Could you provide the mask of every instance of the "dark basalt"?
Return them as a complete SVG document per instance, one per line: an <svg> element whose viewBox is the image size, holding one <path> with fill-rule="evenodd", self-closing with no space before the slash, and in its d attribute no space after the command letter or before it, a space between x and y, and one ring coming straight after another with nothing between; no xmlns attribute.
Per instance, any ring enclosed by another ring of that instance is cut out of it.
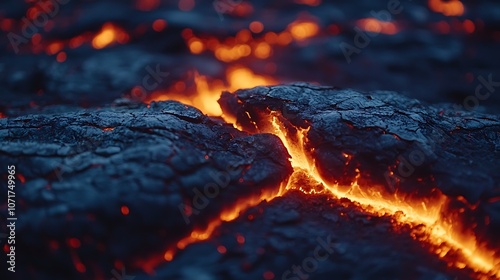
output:
<svg viewBox="0 0 500 280"><path fill-rule="evenodd" d="M193 229L204 229L210 221L217 219L222 212L251 197L257 197L266 192L278 193L281 184L292 173L287 151L276 136L268 134L249 135L219 121L209 119L196 109L173 101L151 104L150 109L143 104L135 108L110 108L55 114L30 115L0 120L0 162L2 166L15 165L17 172L27 180L15 188L17 203L16 252L18 257L16 278L22 279L60 279L75 279L85 275L92 279L111 270L118 259L130 269L139 258L158 254L163 255L166 248L174 246L179 239L189 235ZM79 274L75 269L75 257L87 266L86 274ZM71 238L77 238L82 245L72 248ZM121 206L127 206L130 212L127 216L121 213Z"/></svg>
<svg viewBox="0 0 500 280"><path fill-rule="evenodd" d="M494 247L499 249L500 221L500 173L500 120L498 116L452 110L450 105L429 106L398 93L380 91L364 93L352 90L301 84L257 88L237 91L233 94L224 93L220 102L226 112L237 117L238 121L245 129L256 132L269 131L269 121L273 111L278 112L279 117L289 130L289 135L294 135L296 128L308 129L305 146L321 175L327 182L349 185L360 171L360 183L383 193L396 193L424 200L437 195L436 188L450 198L448 215L456 220L459 216L465 224ZM465 214L454 216L460 208L465 208Z"/></svg>

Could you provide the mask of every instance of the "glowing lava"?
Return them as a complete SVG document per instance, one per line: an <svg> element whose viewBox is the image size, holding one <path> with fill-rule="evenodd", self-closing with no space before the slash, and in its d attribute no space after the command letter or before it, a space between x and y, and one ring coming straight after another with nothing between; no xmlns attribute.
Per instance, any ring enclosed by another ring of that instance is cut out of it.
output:
<svg viewBox="0 0 500 280"><path fill-rule="evenodd" d="M454 230L453 225L445 222L441 215L441 211L446 203L447 198L442 194L440 198L429 201L406 201L398 197L398 192L390 198L385 194L377 191L366 192L371 188L364 188L357 183L360 175L359 169L355 179L351 184L347 191L341 191L338 185L329 184L322 179L315 166L314 160L309 157L305 147L308 129L294 128L295 132L289 130L290 124L284 125L279 112L270 112L270 130L264 129L266 133L273 133L280 138L291 155L292 165L296 172L304 173L311 179L323 185L327 191L338 198L345 198L358 203L365 211L379 216L390 215L394 217L398 224L424 225L427 239L418 241L425 241L438 247L436 254L443 258L452 248L461 251L468 264L476 271L493 274L500 277L500 259L495 257L495 253L478 243L473 233L464 234ZM297 186L292 179L286 188L302 190L302 186ZM448 264L461 268L466 267L462 261L458 260ZM309 191L305 194L313 193L316 191Z"/></svg>
<svg viewBox="0 0 500 280"><path fill-rule="evenodd" d="M184 82L175 83L173 87L166 91L156 91L144 102L148 103L155 101L176 100L185 104L193 106L197 108L209 116L214 116L219 117L223 116L222 110L217 102L222 91L234 91L238 89L254 87L252 85L270 85L278 83L272 78L255 74L250 69L240 66L229 67L226 73L226 80L229 82L225 85L221 80L216 80L209 83L207 77L200 75L196 72L194 74L195 89L191 92L186 92L186 86ZM234 121L228 121L232 123Z"/></svg>

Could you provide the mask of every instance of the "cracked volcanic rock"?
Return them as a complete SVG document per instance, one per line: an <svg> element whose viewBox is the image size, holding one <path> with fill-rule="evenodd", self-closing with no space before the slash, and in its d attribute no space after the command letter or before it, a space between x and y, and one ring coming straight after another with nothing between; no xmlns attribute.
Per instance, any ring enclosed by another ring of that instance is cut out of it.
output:
<svg viewBox="0 0 500 280"><path fill-rule="evenodd" d="M286 181L291 172L287 151L276 136L267 134L249 135L230 126L208 118L196 109L176 102L152 103L150 109L144 105L135 108L111 108L55 114L30 115L0 120L0 161L4 166L16 164L17 172L26 178L26 183L17 187L17 244L18 264L16 277L27 279L43 279L42 270L48 279L75 279L82 276L74 269L79 259L87 265L87 277L96 279L96 271L109 272L117 259L129 267L141 256L159 254L195 229L204 229L211 220L218 219L221 213L250 198L260 197L264 193L278 193L281 182ZM126 205L131 213L123 215L119 209ZM211 198L200 198L198 191ZM180 209L188 211L183 215Z"/></svg>
<svg viewBox="0 0 500 280"><path fill-rule="evenodd" d="M315 165L323 179L330 183L348 185L354 180L359 168L361 185L368 186L383 193L395 192L419 198L435 197L440 191L450 198L448 213L454 213L454 209L465 208L464 223L475 230L477 235L488 240L493 247L499 248L500 222L500 173L500 117L472 112L457 112L447 105L429 106L394 92L379 91L363 93L352 90L301 84L283 86L263 87L237 91L233 94L225 92L219 101L226 113L236 116L239 123L247 130L257 132L270 130L269 116L276 115L287 127L289 136L294 134L298 128L308 129L305 144L306 149L315 161Z"/></svg>

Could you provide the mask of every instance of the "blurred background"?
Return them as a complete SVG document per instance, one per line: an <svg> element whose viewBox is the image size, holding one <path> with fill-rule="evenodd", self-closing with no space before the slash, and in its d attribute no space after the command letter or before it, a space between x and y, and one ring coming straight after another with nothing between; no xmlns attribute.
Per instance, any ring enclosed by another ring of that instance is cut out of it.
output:
<svg viewBox="0 0 500 280"><path fill-rule="evenodd" d="M196 106L209 115L221 115L220 109L215 103L221 91L264 85L302 81L368 91L377 90L395 90L431 103L449 102L458 110L475 110L492 113L500 112L500 76L498 48L500 40L500 1L434 0L423 1L399 0L372 1L368 0L295 0L291 1L237 0L38 0L3 0L0 6L1 53L0 58L0 117L20 115L36 111L60 111L75 107L103 106L118 100L149 102L154 100L177 99Z"/></svg>

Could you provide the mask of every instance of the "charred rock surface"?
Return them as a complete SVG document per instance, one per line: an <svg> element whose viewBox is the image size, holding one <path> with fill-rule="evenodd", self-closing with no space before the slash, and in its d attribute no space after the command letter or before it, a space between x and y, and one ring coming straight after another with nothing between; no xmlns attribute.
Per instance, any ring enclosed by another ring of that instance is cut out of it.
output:
<svg viewBox="0 0 500 280"><path fill-rule="evenodd" d="M15 165L20 178L26 182L16 188L17 201L17 279L76 279L85 275L91 279L111 277L110 272L117 261L128 266L142 256L160 253L195 229L204 229L211 220L218 219L222 212L245 200L270 192L276 194L291 172L288 153L278 138L270 134L249 135L221 122L210 119L194 108L175 102L164 102L133 108L119 107L54 114L31 115L0 120L0 162L3 166ZM7 204L2 204L2 215L6 215ZM87 268L79 267L84 262Z"/></svg>
<svg viewBox="0 0 500 280"><path fill-rule="evenodd" d="M435 196L438 190L450 198L449 209L466 212L460 219L494 247L500 248L500 204L498 200L500 193L500 117L492 115L486 115L474 112L457 112L449 106L428 106L397 93L380 91L364 93L351 90L300 84L265 87L237 91L233 94L225 93L219 101L226 112L235 115L242 126L249 131L271 131L270 124L273 114L286 126L289 135L294 135L298 129L308 129L304 145L323 179L332 184L348 185L359 174L361 183L383 193L396 193L422 198Z"/></svg>
<svg viewBox="0 0 500 280"><path fill-rule="evenodd" d="M418 279L469 279L475 273L467 269L461 270L448 267L445 261L429 254L427 250L412 239L412 230L408 227L394 227L391 217L378 217L363 213L357 205L346 199L335 199L328 195L307 195L298 191L289 191L283 196L249 209L233 222L224 224L216 231L210 240L192 245L182 252L171 262L158 267L155 276L136 275L136 279L177 279L182 280L197 279L265 279L272 273L275 279ZM294 266L299 267L298 272L294 272Z"/></svg>

